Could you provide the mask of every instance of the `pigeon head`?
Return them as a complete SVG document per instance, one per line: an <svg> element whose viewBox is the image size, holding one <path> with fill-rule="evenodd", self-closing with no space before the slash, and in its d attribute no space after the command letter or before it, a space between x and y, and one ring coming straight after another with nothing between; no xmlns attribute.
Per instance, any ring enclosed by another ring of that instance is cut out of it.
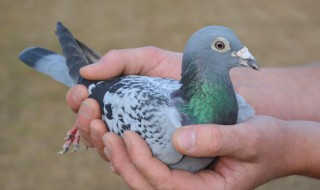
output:
<svg viewBox="0 0 320 190"><path fill-rule="evenodd" d="M204 28L203 28L193 34L187 43L184 52L182 71L182 75L187 74L190 70L195 70L198 76L202 74L204 77L209 76L215 73L228 73L229 70L234 67L248 67L259 71L259 67L255 59L244 45L240 41L237 36L233 31L226 27L220 26L209 26Z"/></svg>
<svg viewBox="0 0 320 190"><path fill-rule="evenodd" d="M235 67L246 67L258 70L259 68L254 58L245 46L240 41L233 31L223 26L208 26L194 33L187 43L184 51L182 63L182 76L180 81L181 85L180 92L182 98L188 102L181 111L185 113L198 123L234 124L237 119L238 108L235 93L230 79L229 70Z"/></svg>

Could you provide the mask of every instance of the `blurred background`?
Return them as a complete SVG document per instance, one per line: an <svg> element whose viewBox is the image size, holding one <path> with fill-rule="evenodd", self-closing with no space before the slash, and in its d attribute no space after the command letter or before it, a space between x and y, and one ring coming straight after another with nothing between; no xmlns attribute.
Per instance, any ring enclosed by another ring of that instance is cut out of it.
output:
<svg viewBox="0 0 320 190"><path fill-rule="evenodd" d="M68 89L50 78L34 71L22 64L18 59L19 52L27 47L35 45L61 52L54 33L56 22L61 20L79 39L103 54L112 49L128 48L152 45L175 51L182 51L185 43L192 33L206 25L224 25L233 29L263 67L284 67L308 64L320 60L320 0L303 0L262 1L246 0L239 1L233 0L226 1L218 0L182 0L160 1L153 0L145 1L132 0L128 1L116 0L91 1L79 0L37 0L20 1L16 0L0 0L0 65L0 130L0 189L10 190L23 189L129 189L121 179L110 171L110 165L101 160L93 148L86 151L81 150L76 154L57 155L56 152L60 150L66 132L73 124L75 116L65 103L65 95ZM320 181L304 177L290 176L272 182L258 188L258 190L281 190L285 189L296 190L320 189Z"/></svg>

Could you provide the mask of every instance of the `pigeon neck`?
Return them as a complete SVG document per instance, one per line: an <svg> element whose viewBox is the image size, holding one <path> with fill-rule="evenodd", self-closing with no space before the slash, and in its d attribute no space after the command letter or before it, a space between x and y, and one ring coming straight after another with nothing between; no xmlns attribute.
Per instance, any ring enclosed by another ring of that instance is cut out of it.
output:
<svg viewBox="0 0 320 190"><path fill-rule="evenodd" d="M181 81L182 85L180 89L182 98L188 102L183 106L181 111L189 116L198 123L210 123L223 124L227 125L236 123L238 112L238 107L236 98L235 94L229 75L228 71L221 72L216 71L205 78L198 77L196 73L189 72L182 76L182 80Z"/></svg>

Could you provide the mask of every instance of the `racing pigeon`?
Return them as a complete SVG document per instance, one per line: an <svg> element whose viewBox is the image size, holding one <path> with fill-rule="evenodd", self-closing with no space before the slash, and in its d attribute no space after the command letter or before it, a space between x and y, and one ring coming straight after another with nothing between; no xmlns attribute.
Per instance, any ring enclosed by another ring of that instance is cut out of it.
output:
<svg viewBox="0 0 320 190"><path fill-rule="evenodd" d="M251 106L247 104L243 97L235 93L229 75L230 69L234 67L248 67L259 71L259 67L255 59L248 50L240 41L234 32L227 27L219 26L207 26L194 33L186 44L183 55L181 81L163 78L131 75L125 75L102 81L88 81L80 76L79 69L84 66L97 62L101 57L98 53L76 39L62 23L58 22L56 33L63 51L64 57L52 51L38 47L27 48L19 54L19 58L25 63L34 69L50 76L56 80L70 87L76 84L83 84L88 87L89 97L94 99L99 103L102 114L102 118L108 126L108 130L122 136L125 130L131 130L136 132L146 141L154 156L173 169L180 169L195 172L205 168L214 162L216 158L196 158L183 155L174 148L171 141L172 135L176 129L185 125L196 124L207 124L212 123L226 125L231 125L247 119L254 115L254 111ZM62 153L66 153L73 142L77 151L80 137L77 127L68 132Z"/></svg>

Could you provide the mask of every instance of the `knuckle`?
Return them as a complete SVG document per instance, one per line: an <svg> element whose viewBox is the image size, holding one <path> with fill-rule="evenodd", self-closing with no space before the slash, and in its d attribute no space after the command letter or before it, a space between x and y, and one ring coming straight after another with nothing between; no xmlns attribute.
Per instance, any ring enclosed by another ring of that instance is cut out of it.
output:
<svg viewBox="0 0 320 190"><path fill-rule="evenodd" d="M85 138L85 134L82 139L82 141L85 145L85 146L89 148L93 148L94 147L90 140L91 139Z"/></svg>
<svg viewBox="0 0 320 190"><path fill-rule="evenodd" d="M71 88L67 91L66 96L67 97L65 97L67 102L69 106L72 105L72 97L71 99L73 92L73 88Z"/></svg>
<svg viewBox="0 0 320 190"><path fill-rule="evenodd" d="M102 159L107 162L111 162L110 161L106 155L105 154L103 149L97 149L97 152Z"/></svg>
<svg viewBox="0 0 320 190"><path fill-rule="evenodd" d="M279 128L275 128L278 124L279 120L271 116L259 116L255 122L250 123L246 124L249 125L250 129L250 134L247 135L247 142L246 146L249 147L245 150L247 150L247 159L250 160L257 160L264 152L266 148L266 145L269 145L271 140L276 140L277 136L281 133L281 129ZM269 130L267 129L272 126L273 126L273 130ZM269 137L273 136L273 138Z"/></svg>
<svg viewBox="0 0 320 190"><path fill-rule="evenodd" d="M84 115L79 113L77 116L76 121L76 125L77 125L80 132L87 134L91 133L90 132L89 124L90 122Z"/></svg>
<svg viewBox="0 0 320 190"><path fill-rule="evenodd" d="M246 142L246 156L247 160L251 160L252 161L257 160L259 156L259 152L261 144L262 132L261 134L260 130L255 127L254 127L250 130L250 134L247 135Z"/></svg>
<svg viewBox="0 0 320 190"><path fill-rule="evenodd" d="M111 56L118 55L119 50L114 49L110 50L107 54L107 56Z"/></svg>
<svg viewBox="0 0 320 190"><path fill-rule="evenodd" d="M220 129L220 128L213 127L209 127L209 132L207 134L211 135L206 139L209 139L208 146L209 144L207 152L210 154L213 154L222 150L225 144L222 132Z"/></svg>
<svg viewBox="0 0 320 190"><path fill-rule="evenodd" d="M122 166L120 163L116 162L111 162L112 168L114 171L121 174L121 170L122 172L121 168L122 169L121 165Z"/></svg>
<svg viewBox="0 0 320 190"><path fill-rule="evenodd" d="M151 57L159 52L160 49L154 46L145 46L147 47L143 47L144 56L147 57Z"/></svg>
<svg viewBox="0 0 320 190"><path fill-rule="evenodd" d="M250 143L250 144L247 149L247 153L246 154L247 160L254 161L258 159L259 157L259 144L258 142L256 143ZM253 142L255 142L254 140Z"/></svg>
<svg viewBox="0 0 320 190"><path fill-rule="evenodd" d="M120 50L113 49L113 50L108 51L106 55L102 57L103 60L108 61L109 59L113 60L111 59L115 59L120 56L119 55Z"/></svg>
<svg viewBox="0 0 320 190"><path fill-rule="evenodd" d="M153 53L159 51L159 48L158 48L154 46L144 46L146 47L142 47L144 48L145 52L149 53Z"/></svg>
<svg viewBox="0 0 320 190"><path fill-rule="evenodd" d="M136 167L137 168L140 170L148 170L148 168L145 163L140 161L139 157L135 155L136 154L131 152L129 153L130 159L132 162Z"/></svg>
<svg viewBox="0 0 320 190"><path fill-rule="evenodd" d="M76 102L73 97L75 95L74 93L74 89L72 88L70 89L69 89L67 93L65 99L66 97L66 101L70 109L71 109L75 112L78 112L80 105L80 103Z"/></svg>
<svg viewBox="0 0 320 190"><path fill-rule="evenodd" d="M167 178L156 178L153 183L153 185L154 185L156 189L163 190L170 190L174 189L173 187L173 183Z"/></svg>

